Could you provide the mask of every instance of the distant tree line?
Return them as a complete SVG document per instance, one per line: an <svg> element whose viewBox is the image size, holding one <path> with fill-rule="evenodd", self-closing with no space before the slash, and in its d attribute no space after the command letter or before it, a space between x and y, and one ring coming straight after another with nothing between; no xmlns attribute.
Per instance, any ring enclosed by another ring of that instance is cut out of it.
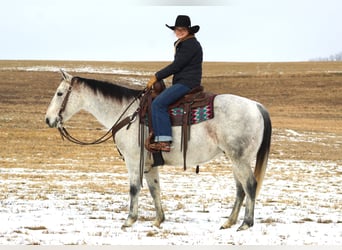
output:
<svg viewBox="0 0 342 250"><path fill-rule="evenodd" d="M342 52L340 52L335 54L328 56L330 57L321 57L309 60L312 61L342 61Z"/></svg>

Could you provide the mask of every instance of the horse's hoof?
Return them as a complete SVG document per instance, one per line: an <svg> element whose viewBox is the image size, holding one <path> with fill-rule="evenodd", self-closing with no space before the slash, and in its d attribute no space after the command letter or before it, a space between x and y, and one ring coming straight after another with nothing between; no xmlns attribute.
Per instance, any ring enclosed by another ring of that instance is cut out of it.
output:
<svg viewBox="0 0 342 250"><path fill-rule="evenodd" d="M152 227L160 228L161 222L159 221L154 221L152 225L154 226Z"/></svg>
<svg viewBox="0 0 342 250"><path fill-rule="evenodd" d="M244 222L243 223L237 230L238 231L246 230L247 229L253 226L254 225L250 225Z"/></svg>
<svg viewBox="0 0 342 250"><path fill-rule="evenodd" d="M158 228L160 228L161 222L162 224L165 220L165 218L164 213L161 217L154 220L153 225L154 226Z"/></svg>
<svg viewBox="0 0 342 250"><path fill-rule="evenodd" d="M236 221L234 221L228 220L227 222L223 224L220 228L220 230L231 228L232 226L236 224Z"/></svg>
<svg viewBox="0 0 342 250"><path fill-rule="evenodd" d="M129 216L126 220L124 224L122 225L121 229L124 229L130 227L136 222L137 218L134 218Z"/></svg>
<svg viewBox="0 0 342 250"><path fill-rule="evenodd" d="M231 228L232 225L222 225L220 228L220 230L222 230L226 229Z"/></svg>
<svg viewBox="0 0 342 250"><path fill-rule="evenodd" d="M133 223L131 224L129 224L125 222L121 227L121 230L126 231L126 229L132 227Z"/></svg>

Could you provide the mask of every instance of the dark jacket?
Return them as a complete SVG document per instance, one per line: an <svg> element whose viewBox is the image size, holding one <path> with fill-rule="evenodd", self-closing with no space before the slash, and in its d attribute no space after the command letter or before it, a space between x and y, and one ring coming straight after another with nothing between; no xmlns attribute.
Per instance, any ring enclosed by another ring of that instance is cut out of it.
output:
<svg viewBox="0 0 342 250"><path fill-rule="evenodd" d="M175 51L174 61L169 65L159 71L155 74L158 80L163 79L173 74L173 79L172 84L180 83L185 85L191 88L201 85L203 55L202 48L200 44L195 37L192 37L178 43L178 41L175 42Z"/></svg>

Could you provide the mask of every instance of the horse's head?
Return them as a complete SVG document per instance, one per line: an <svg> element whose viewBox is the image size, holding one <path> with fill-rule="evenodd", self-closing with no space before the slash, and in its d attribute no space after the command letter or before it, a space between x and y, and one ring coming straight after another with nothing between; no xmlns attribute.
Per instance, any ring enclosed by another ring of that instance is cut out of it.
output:
<svg viewBox="0 0 342 250"><path fill-rule="evenodd" d="M77 87L73 85L73 76L61 70L62 76L63 78L54 95L47 110L45 118L46 123L51 127L60 127L62 124L64 122L71 118L72 115L79 111L78 99L76 91L72 91Z"/></svg>

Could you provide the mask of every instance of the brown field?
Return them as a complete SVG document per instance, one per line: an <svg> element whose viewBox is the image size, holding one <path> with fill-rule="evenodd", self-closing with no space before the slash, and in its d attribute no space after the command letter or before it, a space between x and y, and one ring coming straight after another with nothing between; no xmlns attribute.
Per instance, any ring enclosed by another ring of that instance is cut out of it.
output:
<svg viewBox="0 0 342 250"><path fill-rule="evenodd" d="M317 133L318 138L332 132L338 136L342 136L342 62L304 62L302 63L205 63L204 68L203 84L208 91L219 93L230 93L240 95L260 102L266 106L270 112L275 133L288 129ZM83 150L85 154L93 153L94 148L89 149L76 147L60 141L57 131L48 129L44 123L44 116L48 105L60 81L59 73L53 72L24 71L23 67L40 66L55 66L63 68L82 67L112 67L139 72L154 72L166 63L158 63L124 62L120 63L100 62L55 62L33 61L0 61L0 138L2 142L1 155L8 157L20 155L20 159L33 160L31 156L36 152L43 152L54 157L60 154L63 155L69 152ZM335 150L336 138L323 138L324 143L317 144L309 142L293 143L279 143L275 140L272 145L272 153L279 157L277 152L282 151L281 157L295 159L310 159L333 160L342 158L342 153ZM100 125L86 114L82 114L72 121L72 125L75 129L74 133L90 138L94 138ZM129 77L115 74L75 73L80 76L111 81L129 85L132 78L142 81L148 80L149 74L143 75L133 74ZM112 145L108 145L108 154L113 155ZM9 164L9 168L15 166L17 163Z"/></svg>
<svg viewBox="0 0 342 250"><path fill-rule="evenodd" d="M111 141L99 146L78 146L66 141L62 141L57 130L48 128L44 120L45 112L61 78L59 72L27 70L31 67L56 67L65 68L108 67L132 71L132 74L88 73L76 73L70 70L71 74L89 78L100 79L138 87L132 83L132 79L145 83L151 74L166 64L162 62L147 63L139 62L76 62L32 61L0 61L0 168L9 170L1 175L1 180L15 181L16 187L3 185L0 191L0 200L5 201L11 197L26 200L45 200L53 193L69 189L80 190L84 189L102 193L128 193L127 171ZM325 161L335 163L336 178L341 180L342 147L342 62L258 63L212 63L204 64L203 86L209 91L219 93L230 93L246 97L262 103L270 112L274 128L270 159L276 160ZM81 112L66 125L75 136L85 140L91 140L103 134L103 127L88 114ZM114 182L100 183L89 181L88 173L106 172L114 175L121 173ZM75 180L75 175L50 175L40 174L40 170L67 170L83 172ZM296 178L302 174L296 172L280 177L283 173L275 171L267 173L269 179L276 178ZM71 183L68 187L54 183L54 178L60 178ZM38 225L29 225L22 229L39 228L35 230L43 230L46 226ZM341 205L338 197L333 209L339 210ZM315 178L325 178L329 173L321 172ZM265 218L263 223L276 223L275 219ZM29 171L11 173L10 169L22 169ZM274 200L265 198L264 203L274 203ZM283 200L287 204L293 204L297 201ZM341 196L341 188L336 186L337 193ZM204 166L204 171L209 170L209 166ZM310 176L306 171L302 176ZM232 182L232 174L228 177ZM126 206L122 211L128 211ZM25 183L32 180L31 184ZM289 139L292 135L295 139ZM179 204L180 208L185 205Z"/></svg>

